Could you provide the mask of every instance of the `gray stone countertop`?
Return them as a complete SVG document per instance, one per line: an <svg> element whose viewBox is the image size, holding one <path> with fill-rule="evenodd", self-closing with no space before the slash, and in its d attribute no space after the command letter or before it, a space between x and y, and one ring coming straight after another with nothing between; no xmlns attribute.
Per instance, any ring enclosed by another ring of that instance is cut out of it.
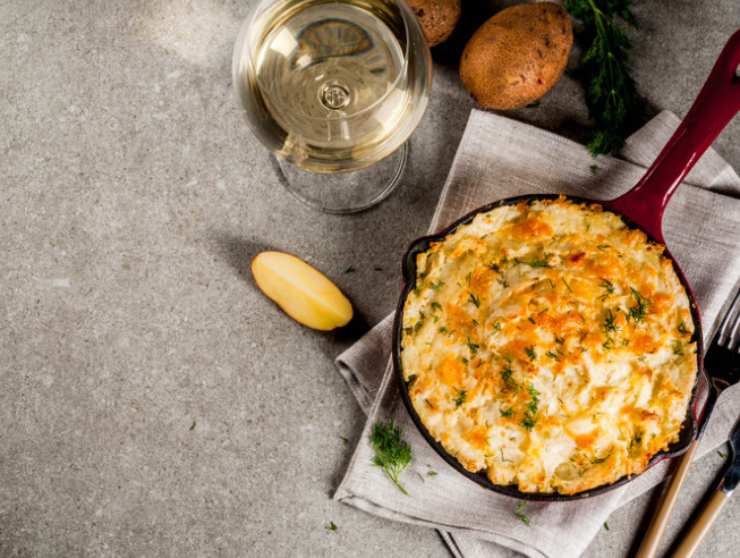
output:
<svg viewBox="0 0 740 558"><path fill-rule="evenodd" d="M339 282L369 325L391 311L399 289L399 258L409 240L425 231L471 106L442 50L438 50L431 105L413 140L409 169L399 190L378 208L352 218L318 214L295 201L278 184L265 151L249 133L231 92L231 46L250 1L123 0L115 2L32 0L0 1L0 413L0 556L448 556L434 531L377 519L329 499L363 424L363 415L331 362L353 337L314 333L293 323L255 290L248 273L249 257L264 247L289 250L305 258ZM636 1L641 30L634 34L634 75L651 108L686 112L725 40L740 23L739 1ZM510 115L579 140L587 123L580 88L566 76L537 107ZM593 557L625 556L651 502L647 495L614 514L586 554ZM735 557L740 543L740 498L726 508L698 556ZM715 453L694 466L669 535L674 535L713 478L722 460ZM727 160L740 169L740 119L735 119L714 146ZM324 528L332 520L339 528L332 532ZM467 1L468 10L485 4Z"/></svg>

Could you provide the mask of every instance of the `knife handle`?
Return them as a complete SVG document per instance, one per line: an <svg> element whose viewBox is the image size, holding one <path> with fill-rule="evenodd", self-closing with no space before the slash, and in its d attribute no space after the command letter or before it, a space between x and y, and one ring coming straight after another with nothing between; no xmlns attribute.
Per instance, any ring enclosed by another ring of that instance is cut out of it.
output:
<svg viewBox="0 0 740 558"><path fill-rule="evenodd" d="M666 481L667 483L645 535L636 554L636 558L654 558L662 535L667 525L670 514L676 502L681 488L687 476L688 470L699 442L695 439L686 450L678 459L678 464L671 478Z"/></svg>
<svg viewBox="0 0 740 558"><path fill-rule="evenodd" d="M719 489L715 489L709 500L681 542L675 553L673 554L673 558L689 558L695 551L725 504L729 499L729 494Z"/></svg>

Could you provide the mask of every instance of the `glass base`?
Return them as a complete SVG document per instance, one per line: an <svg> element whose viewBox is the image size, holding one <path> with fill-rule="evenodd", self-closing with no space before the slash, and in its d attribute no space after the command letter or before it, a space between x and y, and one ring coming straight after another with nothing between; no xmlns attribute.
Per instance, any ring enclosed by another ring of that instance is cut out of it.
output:
<svg viewBox="0 0 740 558"><path fill-rule="evenodd" d="M360 212L375 206L389 196L399 183L405 169L408 157L408 142L391 155L367 168L356 171L333 173L316 173L303 170L273 155L273 161L279 177L288 191L301 201L314 208L327 213L336 214L348 214Z"/></svg>

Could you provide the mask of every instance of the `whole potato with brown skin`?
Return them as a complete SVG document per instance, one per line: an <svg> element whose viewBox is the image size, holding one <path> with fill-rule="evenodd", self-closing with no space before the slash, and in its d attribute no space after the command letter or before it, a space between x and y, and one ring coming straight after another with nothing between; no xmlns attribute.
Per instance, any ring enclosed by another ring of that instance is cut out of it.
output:
<svg viewBox="0 0 740 558"><path fill-rule="evenodd" d="M439 44L447 40L452 33L460 17L461 11L461 0L408 0L408 4L412 9L420 22L427 44L431 47Z"/></svg>
<svg viewBox="0 0 740 558"><path fill-rule="evenodd" d="M460 65L460 76L464 86L479 104L489 109L513 109L522 107L540 98L555 85L565 68L573 42L572 23L566 11L558 5L549 2L530 4L521 4L510 7L498 13L482 25L473 35L464 49Z"/></svg>

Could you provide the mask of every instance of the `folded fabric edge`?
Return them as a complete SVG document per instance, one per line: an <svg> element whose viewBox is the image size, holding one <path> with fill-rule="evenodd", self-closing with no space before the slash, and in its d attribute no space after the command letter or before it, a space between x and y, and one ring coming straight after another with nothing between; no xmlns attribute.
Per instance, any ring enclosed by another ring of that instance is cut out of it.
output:
<svg viewBox="0 0 740 558"><path fill-rule="evenodd" d="M349 505L372 515L386 519L420 526L428 528L436 528L453 540L455 535L463 535L477 540L495 543L520 553L531 558L548 558L547 554L544 553L530 544L497 532L480 530L449 524L449 525L437 523L432 526L426 520L409 515L396 512L375 503L365 498L350 494L337 500L344 504ZM572 555L576 556L581 554L586 547L571 547L562 541L558 541L559 545ZM542 529L538 535L549 538L549 534ZM533 536L537 536L537 527L532 527ZM446 543L447 538L443 537Z"/></svg>

